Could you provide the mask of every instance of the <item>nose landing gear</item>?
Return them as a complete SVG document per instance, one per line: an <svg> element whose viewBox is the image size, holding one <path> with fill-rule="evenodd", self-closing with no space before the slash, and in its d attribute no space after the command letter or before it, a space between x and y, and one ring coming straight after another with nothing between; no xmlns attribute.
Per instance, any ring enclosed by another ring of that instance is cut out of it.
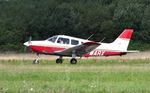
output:
<svg viewBox="0 0 150 93"><path fill-rule="evenodd" d="M33 64L39 64L39 54L37 54L37 58L33 61Z"/></svg>

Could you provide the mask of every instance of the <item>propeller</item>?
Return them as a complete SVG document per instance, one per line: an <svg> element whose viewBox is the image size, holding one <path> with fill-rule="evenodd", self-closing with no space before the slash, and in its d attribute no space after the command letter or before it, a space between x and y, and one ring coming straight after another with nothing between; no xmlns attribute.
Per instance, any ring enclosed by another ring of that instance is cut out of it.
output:
<svg viewBox="0 0 150 93"><path fill-rule="evenodd" d="M28 45L32 44L31 39L32 41L32 36L30 36L29 39L29 41L27 41ZM27 46L24 47L24 52L26 52ZM25 44L25 43L24 42L24 44Z"/></svg>
<svg viewBox="0 0 150 93"><path fill-rule="evenodd" d="M32 42L31 43L32 37L31 35L29 38L28 44L30 45Z"/></svg>
<svg viewBox="0 0 150 93"><path fill-rule="evenodd" d="M26 52L27 47L25 45L24 48L24 52Z"/></svg>

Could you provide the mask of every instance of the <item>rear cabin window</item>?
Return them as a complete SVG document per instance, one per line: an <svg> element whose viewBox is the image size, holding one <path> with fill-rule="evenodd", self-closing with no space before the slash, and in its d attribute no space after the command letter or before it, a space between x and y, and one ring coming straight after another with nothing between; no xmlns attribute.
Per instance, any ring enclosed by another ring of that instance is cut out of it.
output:
<svg viewBox="0 0 150 93"><path fill-rule="evenodd" d="M64 44L69 44L69 39L68 38L64 38L60 37L57 41L57 43Z"/></svg>
<svg viewBox="0 0 150 93"><path fill-rule="evenodd" d="M71 45L78 45L79 43L79 41L77 40L71 40Z"/></svg>

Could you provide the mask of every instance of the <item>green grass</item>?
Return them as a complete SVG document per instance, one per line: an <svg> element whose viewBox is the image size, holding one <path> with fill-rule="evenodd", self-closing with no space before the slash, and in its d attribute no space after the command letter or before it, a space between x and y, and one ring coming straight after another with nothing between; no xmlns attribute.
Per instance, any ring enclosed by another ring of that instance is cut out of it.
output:
<svg viewBox="0 0 150 93"><path fill-rule="evenodd" d="M16 60L0 61L0 93L149 93L150 91L150 60L102 60L91 59L87 60L79 60L78 64L74 65L71 65L68 61L70 60L65 60L63 64L55 64L55 61L53 61L41 60L40 64L36 65L33 65L31 60Z"/></svg>
<svg viewBox="0 0 150 93"><path fill-rule="evenodd" d="M85 66L94 66L92 65L97 66L99 66L106 65L104 66L109 65L146 65L150 64L150 59L140 59L128 60L124 59L114 60L107 60L91 59L78 59L78 63L75 65L73 66L82 66L80 65ZM33 65L32 62L33 64L33 60L6 60L8 61L4 60L2 60L1 59L0 64L7 65ZM39 65L47 65L49 66L54 65L59 66L57 65L65 66L63 65L72 66L72 64L70 64L70 60L67 59L63 61L63 64L56 64L55 60L40 60Z"/></svg>

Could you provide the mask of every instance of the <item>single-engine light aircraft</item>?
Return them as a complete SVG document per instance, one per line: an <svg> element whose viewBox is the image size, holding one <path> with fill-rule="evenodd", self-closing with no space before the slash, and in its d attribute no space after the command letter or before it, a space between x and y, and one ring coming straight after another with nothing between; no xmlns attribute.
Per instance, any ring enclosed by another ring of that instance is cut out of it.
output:
<svg viewBox="0 0 150 93"><path fill-rule="evenodd" d="M33 61L34 64L38 64L39 62L39 54L56 55L60 57L57 60L56 58L56 63L62 63L63 61L62 57L65 56L69 56L73 58L70 61L71 64L76 64L77 62L77 60L75 58L76 56L81 57L86 57L101 56L105 56L124 55L128 53L129 52L138 52L136 51L127 51L127 48L133 32L133 29L125 29L119 36L116 40L111 43L106 43L96 42L84 39L82 39L74 37L63 35L58 35L54 36L42 41L29 41L24 43L24 45L30 48L32 52L36 53L37 54L37 58Z"/></svg>

